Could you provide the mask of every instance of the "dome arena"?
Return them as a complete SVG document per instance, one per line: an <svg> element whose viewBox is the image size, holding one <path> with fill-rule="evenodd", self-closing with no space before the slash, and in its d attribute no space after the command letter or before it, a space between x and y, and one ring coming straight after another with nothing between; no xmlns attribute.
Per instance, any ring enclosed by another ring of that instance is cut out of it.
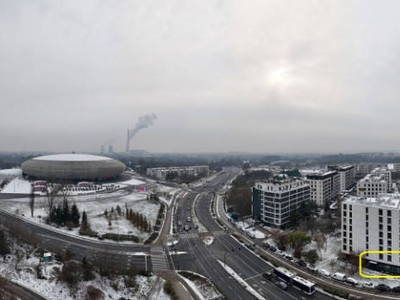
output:
<svg viewBox="0 0 400 300"><path fill-rule="evenodd" d="M90 180L97 181L101 181L114 178L120 175L125 170L126 166L120 161L110 158L101 156L82 154L57 154L53 155L47 155L33 158L24 162L21 166L23 173L31 177L51 181L60 181L64 180L69 181Z"/></svg>

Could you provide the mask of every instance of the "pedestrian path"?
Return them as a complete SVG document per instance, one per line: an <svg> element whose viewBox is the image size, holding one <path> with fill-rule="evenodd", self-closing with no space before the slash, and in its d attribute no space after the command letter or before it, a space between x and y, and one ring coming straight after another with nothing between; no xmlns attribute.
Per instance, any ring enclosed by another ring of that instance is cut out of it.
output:
<svg viewBox="0 0 400 300"><path fill-rule="evenodd" d="M197 233L180 233L179 236L181 239L197 239L199 238L199 234Z"/></svg>
<svg viewBox="0 0 400 300"><path fill-rule="evenodd" d="M165 254L160 254L156 255L152 254L151 257L152 264L153 270L154 271L170 270Z"/></svg>

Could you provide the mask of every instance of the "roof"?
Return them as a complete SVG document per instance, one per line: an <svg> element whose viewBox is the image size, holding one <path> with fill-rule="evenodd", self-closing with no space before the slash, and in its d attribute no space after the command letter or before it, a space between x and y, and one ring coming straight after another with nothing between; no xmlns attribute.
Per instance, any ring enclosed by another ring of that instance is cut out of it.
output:
<svg viewBox="0 0 400 300"><path fill-rule="evenodd" d="M368 198L366 197L361 197L353 196L346 199L343 203L350 204L359 204L367 206L381 207L397 209L400 209L400 194L398 193L394 193L390 194L379 194L377 198L373 197Z"/></svg>
<svg viewBox="0 0 400 300"><path fill-rule="evenodd" d="M101 161L112 160L112 159L107 157L94 155L84 154L80 154L70 153L68 154L58 154L42 156L36 157L32 159L34 160L49 161L66 161L70 162L83 161Z"/></svg>

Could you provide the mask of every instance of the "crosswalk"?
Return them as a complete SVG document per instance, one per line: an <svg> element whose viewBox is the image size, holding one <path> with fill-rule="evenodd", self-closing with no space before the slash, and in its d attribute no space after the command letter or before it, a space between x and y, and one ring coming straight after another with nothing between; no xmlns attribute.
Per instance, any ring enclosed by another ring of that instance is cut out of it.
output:
<svg viewBox="0 0 400 300"><path fill-rule="evenodd" d="M179 238L184 239L197 239L199 238L199 234L195 232L196 233L181 233L179 234Z"/></svg>
<svg viewBox="0 0 400 300"><path fill-rule="evenodd" d="M226 232L222 230L218 231L214 231L211 233L215 236L219 236L226 235Z"/></svg>
<svg viewBox="0 0 400 300"><path fill-rule="evenodd" d="M153 269L155 271L170 270L165 254L151 254L151 257Z"/></svg>

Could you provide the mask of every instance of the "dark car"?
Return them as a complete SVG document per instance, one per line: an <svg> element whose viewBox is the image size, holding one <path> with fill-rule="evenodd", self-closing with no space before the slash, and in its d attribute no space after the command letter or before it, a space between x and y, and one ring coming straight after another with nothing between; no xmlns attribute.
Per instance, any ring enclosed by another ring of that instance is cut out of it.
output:
<svg viewBox="0 0 400 300"><path fill-rule="evenodd" d="M379 284L374 288L377 289L378 291L387 292L391 290L391 288L390 287L384 284Z"/></svg>
<svg viewBox="0 0 400 300"><path fill-rule="evenodd" d="M269 250L273 252L276 252L277 250L274 246L270 246Z"/></svg>
<svg viewBox="0 0 400 300"><path fill-rule="evenodd" d="M269 279L273 276L273 272L272 271L269 271L262 273L262 277L266 279Z"/></svg>
<svg viewBox="0 0 400 300"><path fill-rule="evenodd" d="M303 267L307 267L307 263L302 260L298 260L297 262L299 266Z"/></svg>
<svg viewBox="0 0 400 300"><path fill-rule="evenodd" d="M395 286L397 287L393 287L392 290L394 292L400 293L400 286Z"/></svg>
<svg viewBox="0 0 400 300"><path fill-rule="evenodd" d="M264 246L266 249L270 249L271 245L270 244L266 242L265 244L264 242Z"/></svg>

